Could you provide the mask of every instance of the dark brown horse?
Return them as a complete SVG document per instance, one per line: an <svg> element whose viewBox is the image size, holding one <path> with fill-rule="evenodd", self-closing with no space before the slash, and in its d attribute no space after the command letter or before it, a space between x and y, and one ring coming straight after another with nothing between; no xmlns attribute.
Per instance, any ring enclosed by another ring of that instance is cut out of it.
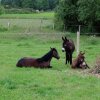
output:
<svg viewBox="0 0 100 100"><path fill-rule="evenodd" d="M79 68L84 69L89 68L89 67L86 62L85 59L84 53L85 55L85 53L80 52L77 57L77 58L73 60L71 67L74 68Z"/></svg>
<svg viewBox="0 0 100 100"><path fill-rule="evenodd" d="M73 41L69 39L65 38L67 37L64 38L62 37L63 42L62 47L62 51L64 52L65 50L66 54L66 64L69 63L70 63L71 66L72 63L72 55L75 49L75 46Z"/></svg>
<svg viewBox="0 0 100 100"><path fill-rule="evenodd" d="M16 65L18 67L30 67L43 68L51 68L50 63L53 56L54 58L59 59L60 58L58 53L56 49L55 48L51 48L51 50L46 54L42 57L40 58L34 59L36 58L29 58L25 57L20 59Z"/></svg>

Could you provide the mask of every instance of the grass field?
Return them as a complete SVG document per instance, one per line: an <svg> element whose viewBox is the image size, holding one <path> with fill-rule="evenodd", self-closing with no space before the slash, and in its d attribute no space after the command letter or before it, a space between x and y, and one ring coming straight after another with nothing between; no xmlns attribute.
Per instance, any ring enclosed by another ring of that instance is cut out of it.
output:
<svg viewBox="0 0 100 100"><path fill-rule="evenodd" d="M61 51L62 43L61 37L64 36L68 36L68 37L73 39L76 46L76 33L60 32L55 31L51 29L53 22L51 19L45 20L43 21L42 30L40 24L41 20L39 19L11 19L11 17L9 18L0 19L0 26L1 24L0 33L0 100L100 100L100 79L93 75L89 74L84 71L80 70L74 70L70 68L70 65L65 65L65 54ZM45 69L25 68L17 68L16 65L17 61L22 57L33 57L37 58L42 56L50 50L50 47L56 47L58 51L60 56L60 60L52 59L51 64L54 67L51 69ZM82 35L80 38L80 50L84 51L85 49L86 54L85 54L88 65L92 68L94 65L96 57L100 55L100 38L98 37L86 36ZM76 52L74 52L73 58L77 57L76 56ZM10 24L10 26L7 25L8 21Z"/></svg>
<svg viewBox="0 0 100 100"><path fill-rule="evenodd" d="M46 19L44 18L49 19L53 19L54 17L54 12L42 12L44 13L40 12L42 13L38 13L28 14L4 14L0 15L0 18L9 18L13 19L11 18L16 19L16 18L19 19L24 19L22 18L27 19L32 19L37 18L35 19L39 18L43 18Z"/></svg>

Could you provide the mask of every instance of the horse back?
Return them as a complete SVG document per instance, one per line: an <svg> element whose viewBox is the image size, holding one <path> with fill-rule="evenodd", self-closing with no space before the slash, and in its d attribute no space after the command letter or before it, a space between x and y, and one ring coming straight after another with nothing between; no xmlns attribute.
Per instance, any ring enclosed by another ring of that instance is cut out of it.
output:
<svg viewBox="0 0 100 100"><path fill-rule="evenodd" d="M24 57L25 58L21 58L17 63L16 66L19 67L30 67L34 66L35 62L36 64L36 59L32 58Z"/></svg>
<svg viewBox="0 0 100 100"><path fill-rule="evenodd" d="M21 58L16 65L18 67L30 67L43 68L48 68L46 67L50 66L50 62L49 61L47 62L41 61L37 61L39 60L35 58L31 58L23 57L25 58Z"/></svg>
<svg viewBox="0 0 100 100"><path fill-rule="evenodd" d="M74 52L75 48L75 44L74 44L73 40L69 40L69 45L71 52Z"/></svg>

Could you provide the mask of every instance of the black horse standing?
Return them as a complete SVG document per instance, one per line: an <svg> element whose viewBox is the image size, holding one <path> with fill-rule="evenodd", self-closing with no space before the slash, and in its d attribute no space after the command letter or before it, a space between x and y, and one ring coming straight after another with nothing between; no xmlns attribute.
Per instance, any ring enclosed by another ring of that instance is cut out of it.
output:
<svg viewBox="0 0 100 100"><path fill-rule="evenodd" d="M75 46L73 41L69 39L68 39L65 37L66 38L62 37L63 42L62 47L62 51L64 52L65 50L66 54L66 64L69 63L70 63L71 66L72 63L72 55L75 49Z"/></svg>

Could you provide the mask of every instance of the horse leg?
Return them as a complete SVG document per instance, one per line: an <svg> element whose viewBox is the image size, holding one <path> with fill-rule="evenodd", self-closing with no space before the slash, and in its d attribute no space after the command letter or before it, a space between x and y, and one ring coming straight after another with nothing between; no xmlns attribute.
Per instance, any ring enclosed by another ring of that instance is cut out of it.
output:
<svg viewBox="0 0 100 100"><path fill-rule="evenodd" d="M52 68L52 66L48 66L48 68Z"/></svg>
<svg viewBox="0 0 100 100"><path fill-rule="evenodd" d="M70 54L68 54L68 63L70 63Z"/></svg>
<svg viewBox="0 0 100 100"><path fill-rule="evenodd" d="M64 64L67 64L68 58L68 53L66 51L66 63Z"/></svg>
<svg viewBox="0 0 100 100"><path fill-rule="evenodd" d="M86 65L86 68L90 69L91 68L87 65L86 61L84 61Z"/></svg>
<svg viewBox="0 0 100 100"><path fill-rule="evenodd" d="M70 66L72 63L72 54L70 52L70 59L69 57L70 61Z"/></svg>

